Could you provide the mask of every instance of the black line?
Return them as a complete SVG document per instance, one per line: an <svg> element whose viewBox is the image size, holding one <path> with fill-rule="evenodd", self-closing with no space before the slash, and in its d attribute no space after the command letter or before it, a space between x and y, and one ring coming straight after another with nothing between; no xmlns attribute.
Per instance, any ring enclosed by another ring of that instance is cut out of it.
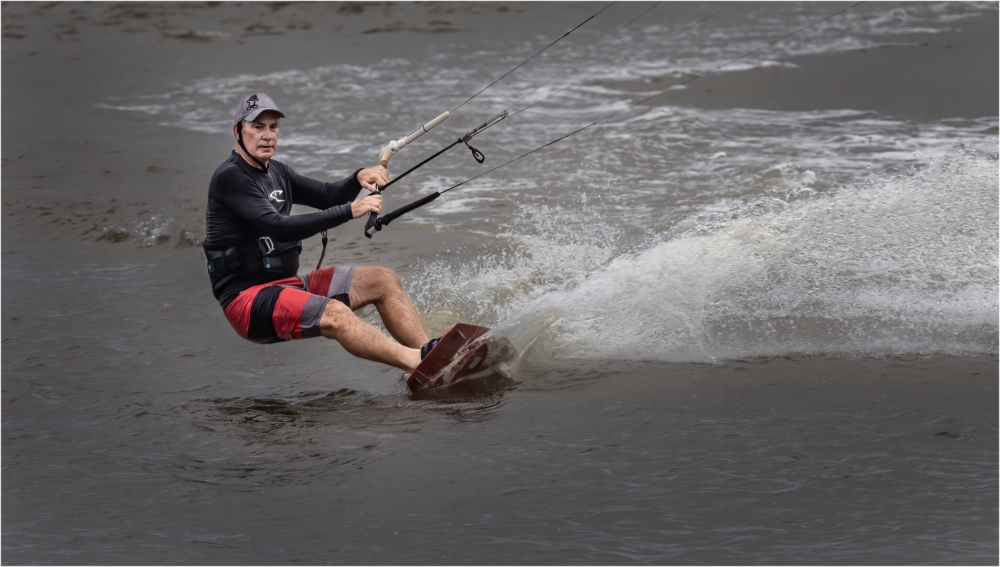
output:
<svg viewBox="0 0 1000 567"><path fill-rule="evenodd" d="M637 106L660 96L677 87L691 82L761 50L786 39L802 31L825 21L864 3L864 0L825 17L771 42L705 72L679 83L675 84L660 92L631 105L626 108L553 140L543 145L492 168L482 173L443 190L438 193L442 194L488 174L494 171L539 151L560 141L625 112Z"/></svg>
<svg viewBox="0 0 1000 567"><path fill-rule="evenodd" d="M530 57L476 93L471 96L452 110L454 112L483 92L511 74L518 69L575 31L579 28L605 11L612 6L616 2L612 2L605 7L562 35L547 46Z"/></svg>

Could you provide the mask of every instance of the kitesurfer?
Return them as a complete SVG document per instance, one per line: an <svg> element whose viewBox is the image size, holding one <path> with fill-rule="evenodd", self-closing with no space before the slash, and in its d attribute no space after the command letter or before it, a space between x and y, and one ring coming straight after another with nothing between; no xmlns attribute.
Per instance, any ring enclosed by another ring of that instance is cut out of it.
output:
<svg viewBox="0 0 1000 567"><path fill-rule="evenodd" d="M344 179L326 183L303 176L275 159L279 136L279 120L286 116L265 93L255 93L242 98L235 111L232 132L237 144L230 157L214 173L209 188L204 247L214 295L220 301L229 322L242 337L259 344L322 336L336 340L352 355L412 371L433 345L421 320L407 296L397 275L388 268L339 266L318 269L303 276L298 275L301 240L355 219L382 212L382 196L375 191L390 181L387 169L380 165L360 169ZM353 311L373 303L393 341L355 315ZM293 203L316 208L319 212L291 215ZM363 188L372 193L354 202Z"/></svg>

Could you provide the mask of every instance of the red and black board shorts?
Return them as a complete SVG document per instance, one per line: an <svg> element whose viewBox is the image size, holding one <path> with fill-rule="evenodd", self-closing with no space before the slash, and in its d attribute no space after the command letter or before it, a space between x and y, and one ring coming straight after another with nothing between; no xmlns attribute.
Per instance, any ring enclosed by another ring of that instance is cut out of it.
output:
<svg viewBox="0 0 1000 567"><path fill-rule="evenodd" d="M227 319L240 336L253 342L264 344L320 336L320 321L328 301L337 300L350 307L349 292L354 268L337 266L313 271L306 276L293 276L254 286L243 291L224 309Z"/></svg>

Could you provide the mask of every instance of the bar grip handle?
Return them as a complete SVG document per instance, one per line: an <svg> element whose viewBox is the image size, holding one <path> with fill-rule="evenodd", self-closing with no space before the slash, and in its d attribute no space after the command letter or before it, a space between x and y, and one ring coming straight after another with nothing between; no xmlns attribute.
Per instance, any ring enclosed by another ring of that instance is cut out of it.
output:
<svg viewBox="0 0 1000 567"><path fill-rule="evenodd" d="M370 239L374 236L375 233L381 230L383 224L379 216L374 212L369 212L369 213L364 232L365 236ZM381 194L381 190L377 190L372 194Z"/></svg>
<svg viewBox="0 0 1000 567"><path fill-rule="evenodd" d="M397 209L378 218L378 221L380 225L379 229L380 231L381 226L387 226L390 222L403 215L413 210L433 201L438 198L441 194L440 192L435 192L433 193Z"/></svg>

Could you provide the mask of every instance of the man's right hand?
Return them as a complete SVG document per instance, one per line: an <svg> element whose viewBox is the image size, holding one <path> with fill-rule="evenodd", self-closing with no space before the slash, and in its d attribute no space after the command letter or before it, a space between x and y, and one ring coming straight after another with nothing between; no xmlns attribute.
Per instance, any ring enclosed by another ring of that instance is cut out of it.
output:
<svg viewBox="0 0 1000 567"><path fill-rule="evenodd" d="M371 192L377 191L379 187L386 186L389 182L389 175L387 170L383 165L379 165L360 170L356 177L361 186Z"/></svg>
<svg viewBox="0 0 1000 567"><path fill-rule="evenodd" d="M383 200L381 194L371 194L361 199L351 203L352 218L356 219L366 215L370 212L374 212L381 215L382 210Z"/></svg>

